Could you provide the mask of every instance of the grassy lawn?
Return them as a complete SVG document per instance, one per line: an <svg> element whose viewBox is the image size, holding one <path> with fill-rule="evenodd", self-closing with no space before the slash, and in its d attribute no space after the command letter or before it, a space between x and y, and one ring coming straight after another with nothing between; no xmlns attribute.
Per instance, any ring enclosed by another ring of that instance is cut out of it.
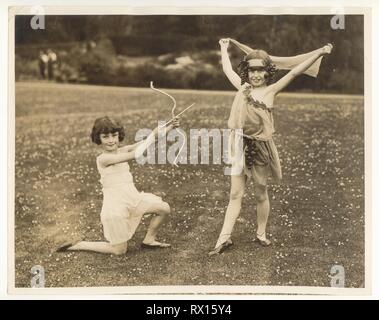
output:
<svg viewBox="0 0 379 320"><path fill-rule="evenodd" d="M121 88L18 83L16 87L16 154L15 227L16 287L30 287L30 267L39 264L45 268L47 287L123 286L136 285L265 285L330 286L330 268L337 264L345 267L346 287L364 287L364 146L363 99L346 97L322 97L315 99L305 95L278 96L275 113L276 131L275 141L281 158L284 178L281 185L269 185L269 194L272 208L268 229L275 246L264 248L252 242L256 226L256 214L252 183L248 186L243 205L233 236L235 247L223 255L209 258L206 252L215 245L228 201L230 179L223 174L224 165L150 165L130 164L138 190L159 194L171 205L172 213L170 220L162 230L160 239L170 241L173 245L172 250L144 251L139 248L149 219L145 219L130 242L126 256L110 256L93 253L80 252L59 254L53 252L56 245L69 237L97 240L103 240L99 214L101 209L102 195L95 159L99 150L90 142L89 135L94 119L105 114L118 118L126 126L126 143L134 143L134 135L139 128L153 128L159 120L169 119L171 110L169 100L147 89L130 90ZM182 118L182 127L187 132L192 128L225 128L234 93L172 91L178 101L178 111L195 101L197 105Z"/></svg>

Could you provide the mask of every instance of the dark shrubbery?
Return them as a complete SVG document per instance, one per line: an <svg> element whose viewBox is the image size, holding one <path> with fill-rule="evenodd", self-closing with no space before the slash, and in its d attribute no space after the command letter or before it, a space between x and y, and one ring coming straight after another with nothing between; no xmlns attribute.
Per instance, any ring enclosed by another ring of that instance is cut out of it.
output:
<svg viewBox="0 0 379 320"><path fill-rule="evenodd" d="M327 15L148 15L70 15L46 15L46 24L50 27L36 32L30 26L31 16L17 15L15 21L16 65L16 76L17 80L37 78L39 73L38 66L35 62L40 50L53 49L58 55L58 66L56 76L57 81L84 82L111 85L146 86L150 80L159 81L160 86L183 88L212 89L233 89L221 71L218 40L229 36L256 48L261 48L276 56L289 56L313 50L329 42L334 44L333 54L324 58L319 76L315 79L304 75L295 80L286 90L291 91L307 91L350 93L363 93L364 63L364 15L345 15L346 29L334 29L330 27L331 16ZM229 46L233 66L237 66L244 54L233 46ZM177 61L178 57L191 58L186 60Z"/></svg>
<svg viewBox="0 0 379 320"><path fill-rule="evenodd" d="M207 37L201 36L192 37L187 35L179 34L171 35L173 34L151 34L153 35L145 34L143 36L136 34L138 35L118 36L110 37L117 54L132 56L159 55L190 50L211 50L215 46Z"/></svg>
<svg viewBox="0 0 379 320"><path fill-rule="evenodd" d="M209 89L232 89L220 68L219 54L214 51L199 51L193 54L187 52L183 55L167 54L151 58L140 58L138 63L134 62L132 57L116 55L109 41L101 42L94 50L83 50L82 46L77 46L67 50L57 51L59 61L55 79L60 82L82 82L92 84L143 87L148 87L151 80L159 87L172 88ZM38 79L39 75L37 59L31 60L28 55L26 59L25 53L22 57L16 56L16 71L17 79ZM175 60L180 56L191 58L194 62L187 65L182 65Z"/></svg>
<svg viewBox="0 0 379 320"><path fill-rule="evenodd" d="M97 44L95 48L89 50L81 46L66 47L57 51L58 63L55 79L60 82L78 82L91 84L140 87L148 87L151 80L158 86L165 88L180 88L212 90L234 90L222 71L219 52L214 50L206 50L188 51L188 47L182 54L168 53L158 56L152 56L146 57L142 56L134 57L117 55L110 40L105 39ZM335 67L334 62L326 59L322 65L319 75L316 79L306 76L302 76L295 80L286 90L291 91L307 91L353 93L363 93L363 74L350 68ZM39 79L39 71L36 56L31 56L24 47L21 54L16 54L16 80ZM239 58L232 55L232 64L237 65ZM281 71L279 76L283 76L285 72ZM124 48L133 47L132 43ZM169 45L175 46L178 44L169 43ZM178 56L184 58L177 60ZM141 40L135 39L136 43Z"/></svg>
<svg viewBox="0 0 379 320"><path fill-rule="evenodd" d="M37 59L31 60L21 58L20 56L16 54L15 57L15 77L16 81L23 80L34 79L38 79L40 75L39 74L39 68Z"/></svg>
<svg viewBox="0 0 379 320"><path fill-rule="evenodd" d="M96 52L89 52L84 56L80 59L79 68L79 73L84 76L88 83L95 84L112 84L113 78L114 80L115 72L114 67L111 60L112 58L100 53Z"/></svg>

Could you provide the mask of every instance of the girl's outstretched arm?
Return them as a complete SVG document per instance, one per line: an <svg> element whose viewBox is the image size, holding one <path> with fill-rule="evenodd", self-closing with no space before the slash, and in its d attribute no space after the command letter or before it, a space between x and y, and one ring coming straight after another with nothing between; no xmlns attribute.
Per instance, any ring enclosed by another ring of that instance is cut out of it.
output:
<svg viewBox="0 0 379 320"><path fill-rule="evenodd" d="M233 70L229 57L228 51L227 50L229 43L229 39L220 39L219 43L221 47L221 54L223 71L229 80L236 88L236 89L240 89L241 85L241 80L237 73Z"/></svg>
<svg viewBox="0 0 379 320"><path fill-rule="evenodd" d="M119 152L124 153L131 152L133 151L139 146L146 141L145 140L145 139L131 145L127 145L119 148ZM171 124L167 126L165 128L165 134L173 128L173 127ZM158 133L158 127L154 129L156 134Z"/></svg>
<svg viewBox="0 0 379 320"><path fill-rule="evenodd" d="M269 91L273 93L274 95L278 93L282 90L298 76L302 74L305 71L315 62L322 56L328 54L330 54L333 47L330 43L322 48L316 51L316 53L306 60L297 66L289 72L283 77L275 83L271 85L268 87Z"/></svg>
<svg viewBox="0 0 379 320"><path fill-rule="evenodd" d="M103 153L99 158L99 162L101 166L107 167L107 166L132 160L139 156L141 156L144 152L155 140L156 134L155 129L147 138L139 143L137 147L133 150L127 151L124 148L123 152L117 153Z"/></svg>
<svg viewBox="0 0 379 320"><path fill-rule="evenodd" d="M125 146L128 147L134 146L134 149L125 149L121 152L116 154L108 153L110 154L102 154L99 159L100 164L105 167L115 164L135 159L143 155L143 154L151 144L155 142L155 139L158 133L158 126L150 134L147 138L135 144L130 146ZM173 122L169 125L165 127L165 134L170 131L170 130L179 126L179 119L175 118Z"/></svg>

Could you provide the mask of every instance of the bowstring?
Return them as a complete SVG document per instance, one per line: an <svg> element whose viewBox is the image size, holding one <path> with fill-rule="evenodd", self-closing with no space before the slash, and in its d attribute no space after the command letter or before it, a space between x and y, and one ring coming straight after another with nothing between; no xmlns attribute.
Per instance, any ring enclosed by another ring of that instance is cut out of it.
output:
<svg viewBox="0 0 379 320"><path fill-rule="evenodd" d="M172 100L173 104L172 111L171 109L172 117L173 118L175 118L175 110L177 106L177 103L175 98L166 92L165 92L162 90L155 88L153 84L153 81L150 82L150 87L151 89L167 96ZM185 144L186 136L180 131L176 128L175 129L178 133L182 135L183 139L184 137L183 143L179 151L174 160L173 165L177 166L178 168L177 162L178 158L181 153L183 149Z"/></svg>

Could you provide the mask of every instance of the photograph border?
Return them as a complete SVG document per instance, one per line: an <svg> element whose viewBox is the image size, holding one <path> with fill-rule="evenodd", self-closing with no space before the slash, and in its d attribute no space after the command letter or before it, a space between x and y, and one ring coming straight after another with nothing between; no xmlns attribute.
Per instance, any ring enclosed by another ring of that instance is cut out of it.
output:
<svg viewBox="0 0 379 320"><path fill-rule="evenodd" d="M34 294L42 295L71 294L122 294L135 295L168 294L188 294L192 295L209 294L213 295L224 294L285 294L326 295L369 295L372 291L372 210L371 206L372 198L371 181L372 132L371 120L372 112L372 50L371 46L372 36L372 11L370 7L343 7L343 14L359 14L364 16L364 138L364 148L365 160L364 164L365 180L364 184L365 208L365 288L347 288L288 286L208 286L204 285L188 286L143 286L87 287L45 288L15 288L15 206L14 202L15 190L15 71L15 30L14 25L15 15L31 15L33 6L15 6L9 8L9 14L8 21L9 25L8 86L8 238L8 293L25 295ZM146 7L114 6L110 7L102 6L42 6L46 15L70 15L95 14L110 15L114 14L149 15L165 14L180 15L205 15L209 14L228 15L244 15L253 14L266 15L270 14L319 15L329 15L336 14L336 7L248 7L244 6L236 7L192 7L166 6Z"/></svg>

